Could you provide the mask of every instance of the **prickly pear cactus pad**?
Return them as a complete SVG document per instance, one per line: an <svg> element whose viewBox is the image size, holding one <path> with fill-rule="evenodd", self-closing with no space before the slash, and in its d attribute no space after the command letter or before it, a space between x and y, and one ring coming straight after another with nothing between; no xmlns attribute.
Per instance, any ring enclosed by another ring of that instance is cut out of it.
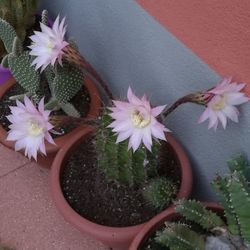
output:
<svg viewBox="0 0 250 250"><path fill-rule="evenodd" d="M84 75L82 71L78 66L72 65L68 63L64 63L63 67L58 66L57 70L57 74L55 75L54 82L54 95L57 100L61 103L66 103L72 98L76 95L76 94L81 88L84 82Z"/></svg>
<svg viewBox="0 0 250 250"><path fill-rule="evenodd" d="M34 66L30 66L31 62L28 53L24 53L20 55L17 55L13 53L10 53L8 57L8 63L13 75L17 81L26 91L32 95L35 95L39 89L40 85L40 77L39 73L35 70Z"/></svg>

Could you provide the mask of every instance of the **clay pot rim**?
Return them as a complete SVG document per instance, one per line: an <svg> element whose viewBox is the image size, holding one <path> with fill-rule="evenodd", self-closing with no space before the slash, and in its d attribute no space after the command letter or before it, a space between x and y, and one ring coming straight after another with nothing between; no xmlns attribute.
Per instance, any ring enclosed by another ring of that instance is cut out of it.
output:
<svg viewBox="0 0 250 250"><path fill-rule="evenodd" d="M172 206L162 213L153 218L148 222L146 224L136 236L132 242L128 250L138 250L141 245L147 240L150 235L154 232L166 221L168 221L177 216L178 216L176 212L175 206ZM201 202L206 208L211 209L211 210L216 212L223 213L224 209L221 205L215 202Z"/></svg>
<svg viewBox="0 0 250 250"><path fill-rule="evenodd" d="M76 143L86 138L89 134L94 132L96 130L92 127L87 125L86 126L85 130L80 132L73 137L69 139L68 143L61 149L59 151L52 165L51 172L50 181L52 196L57 207L66 220L74 225L81 231L86 231L87 227L87 233L91 235L95 235L97 239L101 239L104 241L110 241L110 235L119 235L119 242L125 242L129 238L133 238L141 229L147 222L133 226L121 227L114 227L106 226L98 224L86 219L74 211L70 206L64 197L61 187L60 182L60 174L61 170L64 166L64 160L70 152L71 147ZM169 143L175 152L177 157L180 162L182 179L179 191L176 199L184 198L188 198L191 192L193 179L192 175L192 171L189 160L185 152L182 147L174 137L169 133L167 133L166 136ZM166 210L165 210L159 214L164 214Z"/></svg>
<svg viewBox="0 0 250 250"><path fill-rule="evenodd" d="M82 81L87 90L90 96L90 108L86 118L90 118L97 117L99 114L101 106L101 100L98 88L96 86L93 81L88 77L84 77L86 78ZM49 154L57 152L64 144L65 140L67 140L76 132L84 127L84 125L82 125L68 133L55 139L56 146L47 142L45 143L46 147L46 151L48 155ZM16 84L16 81L14 77L10 77L7 81L0 86L0 98L2 98L7 91L15 84ZM7 135L7 131L3 128L1 124L0 125L0 141L6 146L13 149L14 151L15 146L15 142L11 141L6 141Z"/></svg>

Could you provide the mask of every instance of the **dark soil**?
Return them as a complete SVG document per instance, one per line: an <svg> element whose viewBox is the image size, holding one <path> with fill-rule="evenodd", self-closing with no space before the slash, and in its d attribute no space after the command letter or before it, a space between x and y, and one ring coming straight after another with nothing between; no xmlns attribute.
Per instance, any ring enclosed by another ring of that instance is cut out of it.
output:
<svg viewBox="0 0 250 250"><path fill-rule="evenodd" d="M108 226L115 226L120 227L136 225L147 221L159 212L146 203L142 196L140 188L134 189L127 186L120 185L114 182L107 182L104 175L98 171L95 150L94 142L93 138L89 138L74 150L70 155L61 174L61 183L65 198L76 212L86 218L96 223ZM161 154L160 152L158 171L161 176L166 176L176 183L178 188L181 176L180 171L180 166L175 154L169 144L163 143Z"/></svg>
<svg viewBox="0 0 250 250"><path fill-rule="evenodd" d="M6 93L0 100L0 123L7 132L9 130L8 125L9 127L10 123L6 117L6 116L10 114L10 111L9 106L14 106L16 105L16 101L12 100L9 99L9 97L25 93L25 90L18 84L16 84L11 88ZM82 88L70 101L77 109L80 113L82 117L86 116L89 110L90 106L90 98L89 94L87 90L84 86ZM53 138L55 138L64 134L68 133L73 130L76 126L69 124L66 125L55 129L61 134L59 135L52 134ZM59 111L53 111L52 114L55 115L67 115L61 110L57 110ZM50 94L48 88L45 89L45 94L46 96L45 101L49 99Z"/></svg>

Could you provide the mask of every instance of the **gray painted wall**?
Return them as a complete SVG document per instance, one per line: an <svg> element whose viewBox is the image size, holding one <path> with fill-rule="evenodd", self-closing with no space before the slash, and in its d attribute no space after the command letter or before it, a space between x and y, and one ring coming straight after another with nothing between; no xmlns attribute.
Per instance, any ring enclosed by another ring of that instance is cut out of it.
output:
<svg viewBox="0 0 250 250"><path fill-rule="evenodd" d="M47 8L54 17L59 13L67 17L68 29L68 34L76 40L82 53L108 83L117 97L125 97L128 85L132 86L137 94L147 93L153 104L160 104L171 103L179 97L193 91L209 88L215 84L221 78L217 74L172 35L168 32L139 6L132 0L52 0L43 0L40 8ZM209 183L217 172L222 173L227 171L226 160L236 153L244 153L249 156L250 143L248 139L250 132L249 122L250 112L247 104L241 108L240 124L230 124L226 131L220 129L216 132L207 130L207 124L198 125L197 121L204 108L187 103L179 109L168 118L166 125L182 143L186 149L191 159L195 174L194 196L203 199L215 199Z"/></svg>

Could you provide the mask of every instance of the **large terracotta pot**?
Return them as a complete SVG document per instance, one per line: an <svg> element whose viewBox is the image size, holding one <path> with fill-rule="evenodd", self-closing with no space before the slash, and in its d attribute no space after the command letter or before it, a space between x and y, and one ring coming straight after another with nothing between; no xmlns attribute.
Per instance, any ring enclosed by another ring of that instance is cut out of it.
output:
<svg viewBox="0 0 250 250"><path fill-rule="evenodd" d="M55 140L56 145L51 145L53 144L46 143L46 148L47 156L38 155L38 164L45 167L50 168L51 165L55 156L59 149L63 147L69 140L74 135L78 133L79 131L84 130L85 126L81 125L73 130L71 132L57 138ZM90 108L87 117L92 118L94 118L98 116L100 111L101 105L101 100L98 89L90 78L85 78L84 83L84 85L88 91L90 96ZM5 129L0 125L0 142L7 147L13 149L14 151L14 146L15 142L6 140L7 136L7 133ZM0 98L2 98L7 91L15 84L16 84L16 80L12 77L10 79L6 81L3 85L0 86Z"/></svg>
<svg viewBox="0 0 250 250"><path fill-rule="evenodd" d="M171 221L171 220L179 218L179 215L177 215L174 205L156 216L147 223L146 224L136 236L131 244L129 248L129 250L138 250L149 237L156 231L163 226L166 221ZM203 202L202 204L209 209L213 211L222 215L223 213L223 207L216 203L212 202Z"/></svg>
<svg viewBox="0 0 250 250"><path fill-rule="evenodd" d="M105 244L114 249L127 250L132 240L143 227L145 223L133 226L123 227L112 227L100 225L90 221L81 216L72 209L64 197L60 182L60 177L66 161L72 152L80 145L83 140L88 140L89 136L94 132L94 128L87 126L84 130L69 139L68 143L59 151L52 165L51 172L50 182L53 198L57 208L67 221L73 225L83 233L85 233L94 238L101 241ZM165 134L170 145L175 152L180 164L181 180L180 188L178 193L177 198L188 198L191 192L192 186L192 170L187 156L182 147L171 134Z"/></svg>
<svg viewBox="0 0 250 250"><path fill-rule="evenodd" d="M9 68L5 68L1 66L0 67L0 85L5 84L3 83L7 83L5 82L12 77L12 76L11 72Z"/></svg>

